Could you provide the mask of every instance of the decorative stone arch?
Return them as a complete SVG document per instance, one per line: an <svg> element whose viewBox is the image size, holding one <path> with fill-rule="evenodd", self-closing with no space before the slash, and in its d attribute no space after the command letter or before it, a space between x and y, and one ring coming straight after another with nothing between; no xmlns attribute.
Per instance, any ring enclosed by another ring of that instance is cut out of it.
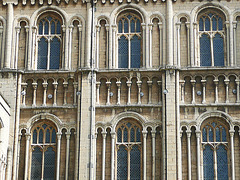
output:
<svg viewBox="0 0 240 180"><path fill-rule="evenodd" d="M73 22L76 20L80 22L82 26L86 27L85 26L85 21L84 16L83 18L80 14L76 14L72 16L71 15L69 22L68 23L69 25L73 25Z"/></svg>
<svg viewBox="0 0 240 180"><path fill-rule="evenodd" d="M232 13L233 15L233 21L236 21L236 18L239 17L240 17L240 10L238 10L240 9L236 10Z"/></svg>
<svg viewBox="0 0 240 180"><path fill-rule="evenodd" d="M225 121L229 126L230 130L229 128L230 131L234 130L233 119L231 116L224 112L220 111L215 111L211 112L206 112L202 114L199 116L198 117L196 120L196 128L197 130L201 130L201 126L203 122L209 118L213 117L217 117L221 119L225 120Z"/></svg>
<svg viewBox="0 0 240 180"><path fill-rule="evenodd" d="M180 22L181 17L182 18L184 18L188 21L185 22L192 22L192 18L190 14L191 13L180 11L182 12L177 13L174 17L174 22L176 23Z"/></svg>
<svg viewBox="0 0 240 180"><path fill-rule="evenodd" d="M121 113L117 115L113 118L111 122L112 126L112 127L111 131L114 132L116 131L116 127L119 122L124 119L130 118L136 120L142 125L143 131L146 131L146 127L147 127L146 123L148 122L146 118L145 118L141 115L135 112L125 112Z"/></svg>
<svg viewBox="0 0 240 180"><path fill-rule="evenodd" d="M95 19L95 20L97 23L95 24L99 25L101 20L105 20L107 25L108 24L110 23L110 17L109 17L105 15L99 15L101 16L97 16Z"/></svg>
<svg viewBox="0 0 240 180"><path fill-rule="evenodd" d="M61 131L63 124L61 120L56 116L52 114L48 113L42 113L38 114L29 119L26 124L26 129L29 134L31 131L32 126L33 128L34 123L35 123L41 120L48 120L54 123L57 128L57 133L61 133Z"/></svg>
<svg viewBox="0 0 240 180"><path fill-rule="evenodd" d="M202 10L211 8L213 9L217 9L223 13L226 19L226 21L229 21L230 19L231 12L229 8L218 2L210 2L212 3L206 2L208 3L202 2L204 3L201 3L197 6L191 11L191 17L193 17L193 22L197 22L198 16L199 14Z"/></svg>
<svg viewBox="0 0 240 180"><path fill-rule="evenodd" d="M145 9L138 5L132 4L130 5L121 5L112 11L110 15L111 19L110 20L110 24L117 24L116 22L119 15L121 13L125 11L130 10L137 12L141 17L142 21L142 23L147 23L145 24L149 23L149 21L147 13L145 10Z"/></svg>

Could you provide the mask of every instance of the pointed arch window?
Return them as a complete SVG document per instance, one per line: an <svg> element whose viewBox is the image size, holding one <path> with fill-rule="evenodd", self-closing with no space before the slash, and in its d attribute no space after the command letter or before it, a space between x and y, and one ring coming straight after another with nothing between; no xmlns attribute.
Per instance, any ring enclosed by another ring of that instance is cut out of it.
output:
<svg viewBox="0 0 240 180"><path fill-rule="evenodd" d="M116 140L117 138L116 144L117 158L116 162L117 174L116 176L118 180L141 180L142 178L142 168L141 170L142 164L142 129L140 125L134 121L124 121L117 126L117 135Z"/></svg>
<svg viewBox="0 0 240 180"><path fill-rule="evenodd" d="M202 136L203 158L203 167L204 175L203 173L204 180L209 180L216 179L220 180L227 179L229 178L228 171L228 141L227 128L222 124L218 122L208 122L202 129Z"/></svg>
<svg viewBox="0 0 240 180"><path fill-rule="evenodd" d="M34 127L32 131L32 138L31 149L32 153L31 166L31 179L33 180L46 179L54 179L55 177L55 169L56 149L56 131L55 127L51 124L46 122L41 122L43 123L39 123L35 126Z"/></svg>
<svg viewBox="0 0 240 180"><path fill-rule="evenodd" d="M37 44L38 45L37 52L38 57L37 64L37 69L47 69L45 70L54 69L59 69L60 67L61 60L62 36L62 32L61 27L62 23L60 19L56 16L50 15L46 15L48 16L44 16L38 21L38 25Z"/></svg>
<svg viewBox="0 0 240 180"><path fill-rule="evenodd" d="M118 18L118 31L117 35L118 39L118 68L139 68L141 67L142 55L142 39L141 20L139 16L133 13L125 13Z"/></svg>
<svg viewBox="0 0 240 180"><path fill-rule="evenodd" d="M224 66L225 62L225 53L226 55L225 48L225 34L224 19L223 15L222 15L216 11L208 11L206 12L201 14L198 19L199 41L200 49L199 47L200 55L200 66Z"/></svg>

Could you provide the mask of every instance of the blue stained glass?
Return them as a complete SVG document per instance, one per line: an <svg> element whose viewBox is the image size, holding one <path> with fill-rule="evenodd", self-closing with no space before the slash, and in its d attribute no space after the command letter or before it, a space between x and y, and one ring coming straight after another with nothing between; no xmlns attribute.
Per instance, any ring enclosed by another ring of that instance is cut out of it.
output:
<svg viewBox="0 0 240 180"><path fill-rule="evenodd" d="M51 34L55 34L55 22L53 20L51 23Z"/></svg>
<svg viewBox="0 0 240 180"><path fill-rule="evenodd" d="M61 34L61 26L60 21L57 21L57 34Z"/></svg>
<svg viewBox="0 0 240 180"><path fill-rule="evenodd" d="M206 145L204 150L203 151L203 162L204 176L204 180L213 180L214 178L214 170L213 155L213 151L210 146L211 145Z"/></svg>
<svg viewBox="0 0 240 180"><path fill-rule="evenodd" d="M136 32L141 32L141 24L139 19L137 19L136 26Z"/></svg>
<svg viewBox="0 0 240 180"><path fill-rule="evenodd" d="M45 153L44 156L44 180L53 180L55 175L55 152L54 152L52 147L49 147Z"/></svg>
<svg viewBox="0 0 240 180"><path fill-rule="evenodd" d="M213 15L214 14L210 13L207 15L211 18Z"/></svg>
<svg viewBox="0 0 240 180"><path fill-rule="evenodd" d="M127 125L128 129L129 128L133 125L132 124L128 122Z"/></svg>
<svg viewBox="0 0 240 180"><path fill-rule="evenodd" d="M132 18L130 25L131 25L131 33L135 32L135 22Z"/></svg>
<svg viewBox="0 0 240 180"><path fill-rule="evenodd" d="M124 142L128 142L128 133L127 128L124 128L124 135L123 140Z"/></svg>
<svg viewBox="0 0 240 180"><path fill-rule="evenodd" d="M212 19L212 30L215 31L217 30L217 20L214 16Z"/></svg>
<svg viewBox="0 0 240 180"><path fill-rule="evenodd" d="M213 131L211 127L210 127L208 132L209 134L209 141L212 142L214 141L213 135Z"/></svg>
<svg viewBox="0 0 240 180"><path fill-rule="evenodd" d="M141 41L138 37L138 36L135 35L131 40L131 68L140 68L141 52Z"/></svg>
<svg viewBox="0 0 240 180"><path fill-rule="evenodd" d="M120 180L126 180L127 178L128 173L128 169L127 164L128 166L128 159L127 161L128 157L127 152L124 146L120 146L118 151L117 152L117 179Z"/></svg>
<svg viewBox="0 0 240 180"><path fill-rule="evenodd" d="M224 127L222 130L222 142L227 142L227 140L226 131Z"/></svg>
<svg viewBox="0 0 240 180"><path fill-rule="evenodd" d="M118 33L122 33L122 22L123 21L119 20L118 27Z"/></svg>
<svg viewBox="0 0 240 180"><path fill-rule="evenodd" d="M223 30L223 22L221 17L219 17L218 20L218 30Z"/></svg>
<svg viewBox="0 0 240 180"><path fill-rule="evenodd" d="M130 142L134 142L135 140L135 132L133 128L131 128L130 135Z"/></svg>
<svg viewBox="0 0 240 180"><path fill-rule="evenodd" d="M52 134L52 141L50 142L55 143L56 143L56 133L55 129L53 129Z"/></svg>
<svg viewBox="0 0 240 180"><path fill-rule="evenodd" d="M224 66L224 44L223 39L219 33L217 33L213 39L213 43L214 59L214 66Z"/></svg>
<svg viewBox="0 0 240 180"><path fill-rule="evenodd" d="M218 145L217 154L217 174L218 180L227 180L228 178L228 164L227 155L227 151L224 146L225 145L220 145L219 147Z"/></svg>
<svg viewBox="0 0 240 180"><path fill-rule="evenodd" d="M50 69L59 69L60 59L60 42L58 38L54 37L51 42L50 45Z"/></svg>
<svg viewBox="0 0 240 180"><path fill-rule="evenodd" d="M199 23L199 31L204 31L203 20L204 19L200 18Z"/></svg>
<svg viewBox="0 0 240 180"><path fill-rule="evenodd" d="M42 35L43 33L43 24L41 20L39 24L39 30L38 28L39 32L39 35Z"/></svg>
<svg viewBox="0 0 240 180"><path fill-rule="evenodd" d="M47 18L50 22L52 19L52 17L48 16Z"/></svg>
<svg viewBox="0 0 240 180"><path fill-rule="evenodd" d="M42 165L42 153L39 147L35 147L33 153L32 151L32 156L31 171L31 180L39 180L41 179Z"/></svg>
<svg viewBox="0 0 240 180"><path fill-rule="evenodd" d="M128 68L128 40L124 37L126 36L121 36L118 42L118 67L121 68Z"/></svg>
<svg viewBox="0 0 240 180"><path fill-rule="evenodd" d="M207 17L206 16L205 23L205 31L210 31L210 19Z"/></svg>
<svg viewBox="0 0 240 180"><path fill-rule="evenodd" d="M124 20L124 33L128 33L129 31L128 21L125 19Z"/></svg>
<svg viewBox="0 0 240 180"><path fill-rule="evenodd" d="M207 142L207 133L206 128L203 128L202 132L202 136L203 142Z"/></svg>
<svg viewBox="0 0 240 180"><path fill-rule="evenodd" d="M37 144L37 131L35 129L33 132L33 139L32 140L33 144Z"/></svg>
<svg viewBox="0 0 240 180"><path fill-rule="evenodd" d="M219 137L221 137L220 132L220 130L218 126L216 129L216 142L221 142L221 138Z"/></svg>
<svg viewBox="0 0 240 180"><path fill-rule="evenodd" d="M117 132L117 142L122 142L122 130L119 128Z"/></svg>
<svg viewBox="0 0 240 180"><path fill-rule="evenodd" d="M44 27L44 34L47 35L49 34L49 22L45 22Z"/></svg>
<svg viewBox="0 0 240 180"><path fill-rule="evenodd" d="M43 143L43 131L42 128L39 132L39 143Z"/></svg>
<svg viewBox="0 0 240 180"><path fill-rule="evenodd" d="M133 180L140 180L141 178L141 154L139 149L137 145L134 145L132 148L131 152L130 153L130 179Z"/></svg>
<svg viewBox="0 0 240 180"><path fill-rule="evenodd" d="M42 126L45 130L47 126L48 125L44 124Z"/></svg>
<svg viewBox="0 0 240 180"><path fill-rule="evenodd" d="M214 123L213 121L212 126L215 127L216 125L215 121Z"/></svg>
<svg viewBox="0 0 240 180"><path fill-rule="evenodd" d="M126 17L130 20L132 17L133 16L129 15Z"/></svg>
<svg viewBox="0 0 240 180"><path fill-rule="evenodd" d="M136 131L136 142L141 142L141 133L139 128L137 128Z"/></svg>
<svg viewBox="0 0 240 180"><path fill-rule="evenodd" d="M47 42L45 38L41 38L39 42L38 43L38 56L37 69L46 69L47 67L47 58L48 50L48 46Z"/></svg>
<svg viewBox="0 0 240 180"><path fill-rule="evenodd" d="M211 52L210 39L207 34L203 34L200 39L200 65L203 66L211 66Z"/></svg>
<svg viewBox="0 0 240 180"><path fill-rule="evenodd" d="M46 134L46 140L45 141L46 143L50 143L50 131L51 130L47 129Z"/></svg>

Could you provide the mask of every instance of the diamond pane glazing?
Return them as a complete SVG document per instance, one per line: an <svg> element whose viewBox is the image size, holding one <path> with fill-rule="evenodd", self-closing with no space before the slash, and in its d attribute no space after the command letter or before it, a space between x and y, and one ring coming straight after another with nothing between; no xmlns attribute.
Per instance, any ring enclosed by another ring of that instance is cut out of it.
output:
<svg viewBox="0 0 240 180"><path fill-rule="evenodd" d="M54 37L50 44L50 69L59 69L60 59L60 43L59 39L55 37L55 39Z"/></svg>
<svg viewBox="0 0 240 180"><path fill-rule="evenodd" d="M203 151L203 162L204 176L204 180L214 180L214 170L213 155L213 151L210 146L211 145L206 145L204 150Z"/></svg>
<svg viewBox="0 0 240 180"><path fill-rule="evenodd" d="M218 180L227 180L228 178L228 166L227 155L227 151L224 146L225 145L220 145L219 147L218 145L217 154L217 174Z"/></svg>
<svg viewBox="0 0 240 180"><path fill-rule="evenodd" d="M128 68L128 40L124 37L126 36L121 36L118 42L118 67L121 68Z"/></svg>
<svg viewBox="0 0 240 180"><path fill-rule="evenodd" d="M200 62L201 60L200 65L203 66L211 66L211 51L210 40L207 34L203 34L201 38L200 39Z"/></svg>
<svg viewBox="0 0 240 180"><path fill-rule="evenodd" d="M224 44L223 39L219 33L217 33L213 39L213 43L214 59L214 66L224 66Z"/></svg>
<svg viewBox="0 0 240 180"><path fill-rule="evenodd" d="M55 172L55 152L54 152L52 147L51 148L50 146L44 154L44 180L54 180Z"/></svg>
<svg viewBox="0 0 240 180"><path fill-rule="evenodd" d="M127 160L128 158L127 151L124 146L120 146L118 151L117 152L117 179L120 180L127 180L128 171Z"/></svg>
<svg viewBox="0 0 240 180"><path fill-rule="evenodd" d="M140 68L141 54L141 41L138 37L138 36L135 35L131 40L131 68Z"/></svg>
<svg viewBox="0 0 240 180"><path fill-rule="evenodd" d="M133 180L140 180L141 178L141 154L139 149L137 145L134 145L132 148L132 149L130 153L130 179Z"/></svg>
<svg viewBox="0 0 240 180"><path fill-rule="evenodd" d="M39 147L35 147L33 153L32 151L32 156L31 171L31 180L41 180L41 176L42 164L42 153Z"/></svg>

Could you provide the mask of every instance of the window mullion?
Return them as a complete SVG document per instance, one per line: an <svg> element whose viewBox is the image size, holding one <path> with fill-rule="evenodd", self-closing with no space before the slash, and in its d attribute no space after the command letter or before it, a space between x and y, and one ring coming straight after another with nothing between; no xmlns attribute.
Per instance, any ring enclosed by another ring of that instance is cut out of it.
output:
<svg viewBox="0 0 240 180"><path fill-rule="evenodd" d="M217 148L214 144L214 180L217 180L217 153L216 150Z"/></svg>
<svg viewBox="0 0 240 180"><path fill-rule="evenodd" d="M131 68L131 36L129 33L128 38L128 68Z"/></svg>
<svg viewBox="0 0 240 180"><path fill-rule="evenodd" d="M130 164L130 157L131 147L128 146L127 149L128 147L127 151L128 149L128 167L127 165L128 169L128 180L130 180L130 167L131 169Z"/></svg>
<svg viewBox="0 0 240 180"><path fill-rule="evenodd" d="M49 70L50 66L50 44L51 38L49 35L48 40L48 47L47 51L48 49L47 56L47 70Z"/></svg>
<svg viewBox="0 0 240 180"><path fill-rule="evenodd" d="M41 176L41 180L45 179L44 178L44 158L45 160L44 155L45 147L43 147L42 150L42 164L41 171L42 169Z"/></svg>
<svg viewBox="0 0 240 180"><path fill-rule="evenodd" d="M214 66L214 55L213 42L213 35L211 32L210 37L211 51L211 66Z"/></svg>

